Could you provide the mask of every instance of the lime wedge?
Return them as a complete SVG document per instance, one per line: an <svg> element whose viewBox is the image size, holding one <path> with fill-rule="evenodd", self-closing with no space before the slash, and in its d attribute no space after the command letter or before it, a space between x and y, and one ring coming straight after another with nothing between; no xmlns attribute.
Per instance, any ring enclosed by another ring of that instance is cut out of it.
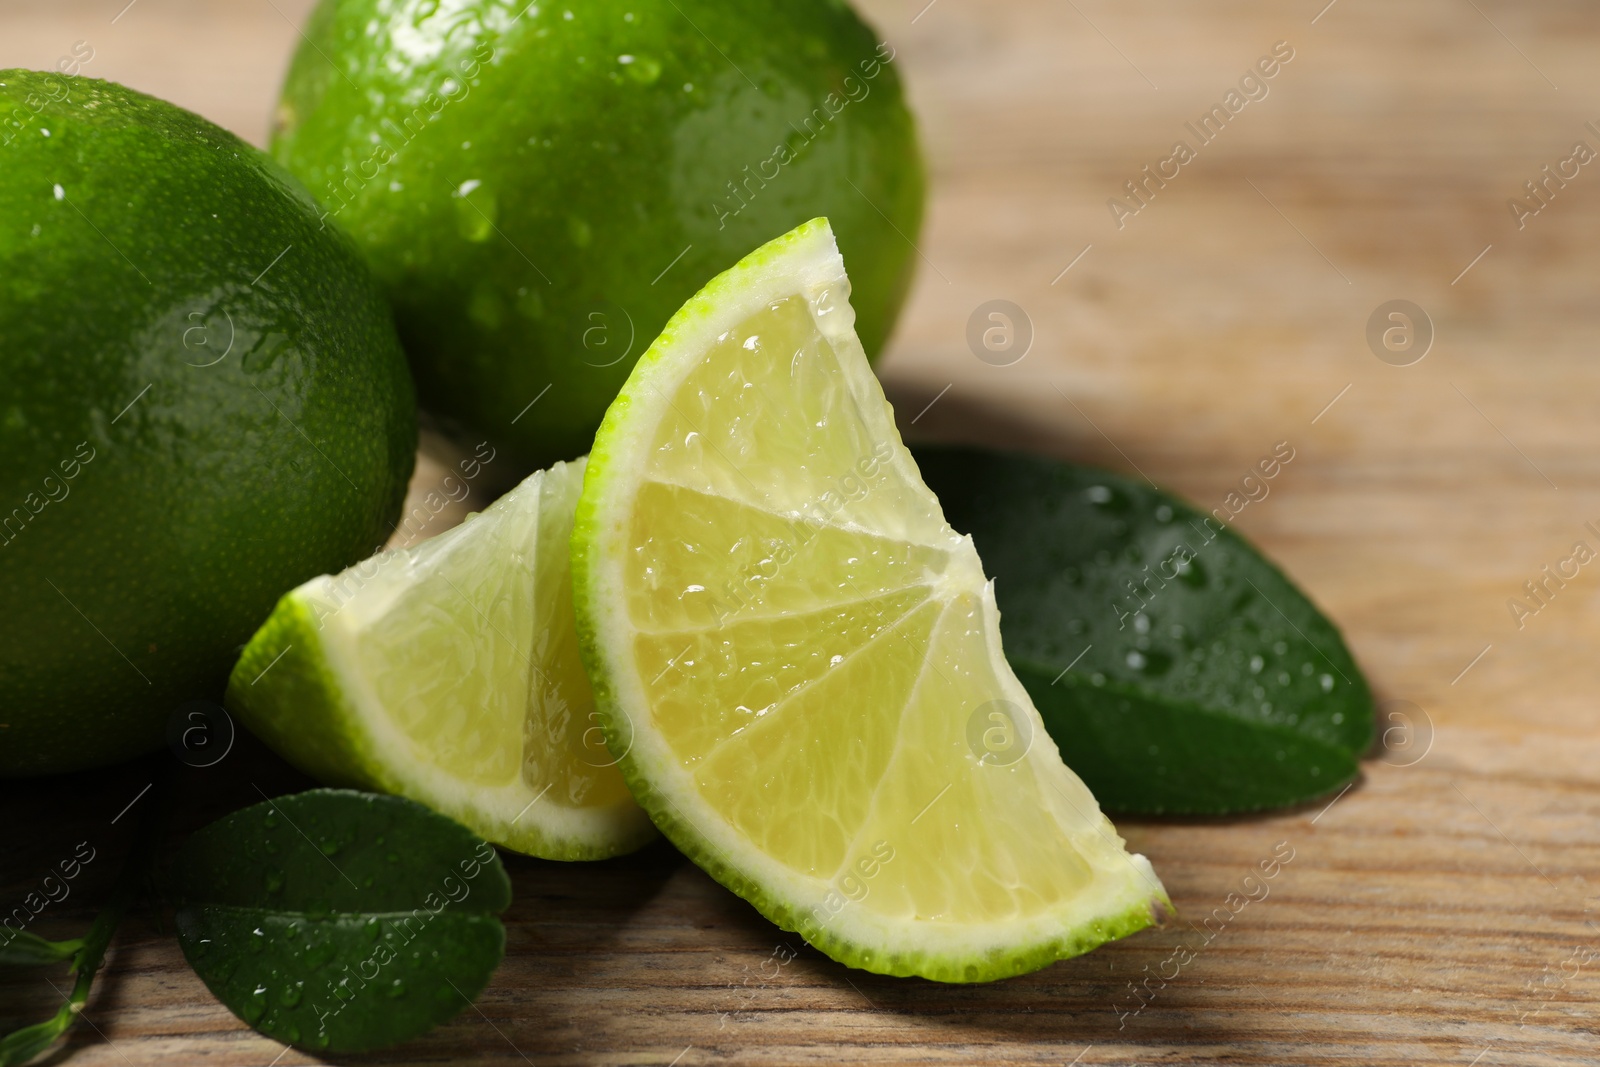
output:
<svg viewBox="0 0 1600 1067"><path fill-rule="evenodd" d="M582 460L534 474L495 504L446 533L409 548L383 553L334 576L319 577L286 594L246 648L230 679L226 701L245 724L287 759L323 781L404 795L445 813L499 846L551 859L596 859L630 851L654 836L603 744L574 632L568 541L585 465Z"/></svg>
<svg viewBox="0 0 1600 1067"><path fill-rule="evenodd" d="M688 301L636 367L596 437L572 541L578 627L607 737L636 798L677 847L772 920L849 966L958 983L1019 974L1149 926L1169 901L1145 858L1130 854L1081 781L1067 769L1002 653L993 592L970 540L951 530L902 442L854 331L848 281L827 220L815 220L759 249Z"/></svg>

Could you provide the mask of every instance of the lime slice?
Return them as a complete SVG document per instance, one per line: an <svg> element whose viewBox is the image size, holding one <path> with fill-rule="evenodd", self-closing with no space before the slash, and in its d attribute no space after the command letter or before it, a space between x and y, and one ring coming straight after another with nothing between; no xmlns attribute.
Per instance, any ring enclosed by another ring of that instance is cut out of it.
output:
<svg viewBox="0 0 1600 1067"><path fill-rule="evenodd" d="M552 859L596 859L630 851L654 836L648 820L635 804L602 741L574 631L568 541L585 465L582 460L534 474L489 508L434 539L373 557L337 575L316 578L285 595L245 650L230 678L227 702L249 728L287 759L325 782L358 786L408 796L458 820L492 842L516 851Z"/></svg>
<svg viewBox="0 0 1600 1067"><path fill-rule="evenodd" d="M636 368L597 435L572 540L578 626L608 740L637 799L681 850L771 919L851 967L949 981L983 981L1025 972L1148 926L1169 902L1146 859L1129 853L1088 790L1066 766L1002 654L993 592L970 540L951 530L902 442L854 331L848 281L827 220L818 219L761 248L699 292L674 318Z"/></svg>

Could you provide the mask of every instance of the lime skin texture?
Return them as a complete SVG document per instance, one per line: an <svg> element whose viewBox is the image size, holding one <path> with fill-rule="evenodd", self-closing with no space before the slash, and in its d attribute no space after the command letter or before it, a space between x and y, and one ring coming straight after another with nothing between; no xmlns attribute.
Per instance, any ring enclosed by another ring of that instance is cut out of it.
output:
<svg viewBox="0 0 1600 1067"><path fill-rule="evenodd" d="M368 555L383 542L400 510L416 441L414 395L389 311L357 248L320 216L306 190L262 153L192 113L112 83L7 69L0 76L0 560L0 778L94 768L159 746L176 711L188 700L220 698L233 659L285 589Z"/></svg>
<svg viewBox="0 0 1600 1067"><path fill-rule="evenodd" d="M857 328L868 354L876 355L887 338L910 281L924 194L923 167L893 53L843 0L796 0L757 4L710 0L596 0L584 4L518 0L324 0L311 17L283 90L272 149L367 253L393 304L424 410L494 439L525 471L586 452L607 406L669 316L705 282L755 247L813 217L830 217L853 282Z"/></svg>

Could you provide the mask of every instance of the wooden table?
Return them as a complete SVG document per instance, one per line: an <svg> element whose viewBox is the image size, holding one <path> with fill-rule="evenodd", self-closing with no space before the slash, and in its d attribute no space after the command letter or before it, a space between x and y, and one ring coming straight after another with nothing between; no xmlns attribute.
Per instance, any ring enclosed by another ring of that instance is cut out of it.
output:
<svg viewBox="0 0 1600 1067"><path fill-rule="evenodd" d="M1151 857L1184 914L1203 918L1281 841L1296 855L1272 885L1136 1016L1126 985L1195 935L1183 920L1023 978L970 989L849 972L805 948L770 981L759 968L785 936L667 847L589 867L515 860L508 957L476 1007L417 1043L358 1063L628 1064L927 1063L1575 1064L1599 1062L1600 839L1600 571L1585 569L1519 629L1506 603L1600 521L1598 300L1600 205L1588 167L1520 229L1506 202L1581 139L1600 149L1600 14L1579 0L1519 6L1504 0L1221 2L1200 6L1100 0L871 0L868 13L899 51L933 164L933 193L917 286L883 373L912 436L1006 444L1141 472L1211 508L1274 442L1291 441L1298 457L1236 525L1284 565L1343 627L1382 699L1418 722L1333 805L1237 820L1120 820L1131 847ZM68 1L0 7L0 65L50 66L82 39L96 52L86 69L187 104L259 143L305 0L136 0ZM208 995L166 935L136 921L119 938L104 982L58 1063L286 1065L316 1061L247 1030ZM79 838L98 833L144 782L137 767L0 789L7 901ZM1171 145L1281 39L1294 59L1119 230L1106 203ZM1029 356L1006 368L979 362L964 341L968 314L993 297L1021 305L1036 331ZM1392 298L1420 304L1437 332L1427 357L1407 367L1377 359L1365 338L1369 315ZM298 780L248 743L210 785L240 803ZM7 975L5 1015L43 1013L55 995ZM67 903L58 930L81 922Z"/></svg>

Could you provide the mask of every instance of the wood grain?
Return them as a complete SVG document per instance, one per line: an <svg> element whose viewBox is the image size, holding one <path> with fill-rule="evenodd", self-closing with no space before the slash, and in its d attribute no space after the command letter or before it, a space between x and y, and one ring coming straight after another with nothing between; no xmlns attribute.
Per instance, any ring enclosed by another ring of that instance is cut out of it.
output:
<svg viewBox="0 0 1600 1067"><path fill-rule="evenodd" d="M975 989L886 979L840 968L781 933L666 847L588 867L515 860L509 957L475 1008L419 1042L357 1063L612 1064L948 1063L1575 1064L1596 1062L1600 781L1600 576L1586 569L1519 630L1505 604L1600 519L1600 433L1596 421L1600 204L1587 171L1519 230L1505 203L1580 138L1600 147L1584 123L1600 117L1600 15L1583 2L1222 2L1200 6L1100 0L871 0L865 9L896 48L920 117L934 178L918 283L883 372L902 421L916 437L980 441L1102 463L1168 485L1210 508L1275 441L1292 441L1298 458L1236 521L1340 622L1381 697L1420 711L1421 730L1367 762L1363 781L1333 804L1246 820L1118 822L1133 848L1150 855L1182 912L1178 922L1029 976ZM259 141L304 0L142 0L111 23L124 0L0 7L0 65L49 66L78 39L95 46L89 72L167 96ZM144 920L119 937L105 982L57 1063L259 1065L317 1062L250 1032L209 997L168 938ZM103 850L77 892L40 922L68 932L111 869L127 823L108 822L148 778L140 766L0 789L6 901L86 837ZM1269 88L1120 230L1105 205L1280 39L1296 51ZM247 740L216 772L190 772L191 817L301 782ZM1394 297L1424 306L1438 333L1428 357L1408 368L1380 363L1364 340L1368 315ZM968 315L994 297L1020 304L1036 332L1028 357L1006 368L977 361L964 340ZM1238 912L1206 943L1199 925L1280 841L1295 852L1262 899ZM0 976L7 1018L43 1013L54 996L32 977ZM1198 952L1136 1015L1130 986L1187 947ZM800 951L770 979L761 967L783 943ZM424 464L418 490L443 468Z"/></svg>

